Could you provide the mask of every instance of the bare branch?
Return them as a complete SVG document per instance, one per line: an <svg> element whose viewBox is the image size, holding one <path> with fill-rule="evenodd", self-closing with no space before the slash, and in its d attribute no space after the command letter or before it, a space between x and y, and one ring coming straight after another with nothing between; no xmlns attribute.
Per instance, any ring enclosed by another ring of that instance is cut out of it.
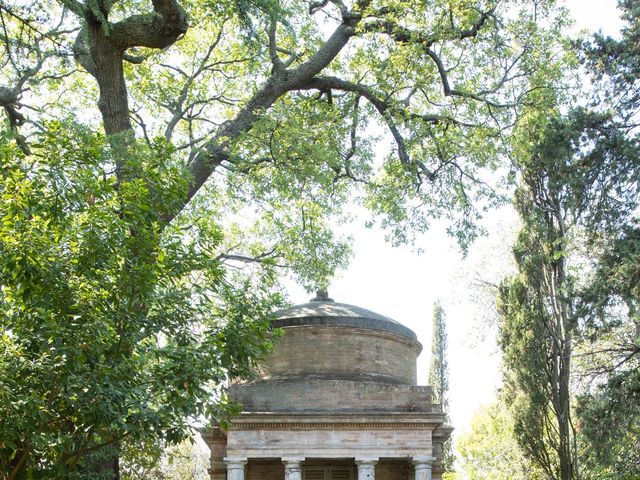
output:
<svg viewBox="0 0 640 480"><path fill-rule="evenodd" d="M268 44L270 57L274 71L279 70L284 70L285 67L282 61L278 56L276 36L277 26L277 19L273 15L270 20L268 35L269 40Z"/></svg>
<svg viewBox="0 0 640 480"><path fill-rule="evenodd" d="M496 108L504 108L514 106L512 103L498 103L491 100L480 94L470 92L466 92L458 89L452 89L449 83L447 71L440 57L431 49L427 48L425 52L433 61L435 64L439 74L445 96L455 96L473 99L487 104Z"/></svg>
<svg viewBox="0 0 640 480"><path fill-rule="evenodd" d="M330 0L320 0L322 1L312 2L309 7L309 13L312 14L328 5L329 1Z"/></svg>

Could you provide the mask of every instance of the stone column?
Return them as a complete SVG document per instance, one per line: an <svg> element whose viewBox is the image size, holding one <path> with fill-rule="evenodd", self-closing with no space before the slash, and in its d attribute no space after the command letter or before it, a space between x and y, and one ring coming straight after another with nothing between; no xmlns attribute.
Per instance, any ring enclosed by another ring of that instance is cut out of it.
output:
<svg viewBox="0 0 640 480"><path fill-rule="evenodd" d="M285 480L302 480L302 468L301 463L305 460L302 458L293 458L283 457L282 462L284 463L285 471Z"/></svg>
<svg viewBox="0 0 640 480"><path fill-rule="evenodd" d="M415 480L432 480L432 463L435 459L432 457L414 457L412 462L414 466L415 476Z"/></svg>
<svg viewBox="0 0 640 480"><path fill-rule="evenodd" d="M245 466L247 463L247 457L225 457L224 460L227 466L227 480L244 480L245 474Z"/></svg>
<svg viewBox="0 0 640 480"><path fill-rule="evenodd" d="M375 466L377 462L377 459L360 459L356 458L355 462L357 466L358 472L358 480L375 480Z"/></svg>

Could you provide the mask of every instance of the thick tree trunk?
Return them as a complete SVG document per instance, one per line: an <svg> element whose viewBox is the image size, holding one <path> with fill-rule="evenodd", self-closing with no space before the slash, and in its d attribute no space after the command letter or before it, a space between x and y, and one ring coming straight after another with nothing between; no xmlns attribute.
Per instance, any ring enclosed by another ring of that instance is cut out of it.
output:
<svg viewBox="0 0 640 480"><path fill-rule="evenodd" d="M134 138L134 133L129 115L128 94L124 76L123 59L123 49L113 45L109 38L104 34L104 29L100 23L88 21L89 45L89 51L93 68L92 74L98 83L100 95L98 102L98 106L102 116L104 130L114 151L114 159L116 163L116 175L120 181L126 174L126 164ZM120 480L119 451L117 447L107 448L102 457L91 464L88 468L89 472L100 480Z"/></svg>
<svg viewBox="0 0 640 480"><path fill-rule="evenodd" d="M108 137L125 132L132 132L132 127L129 116L128 98L127 89L124 77L122 56L124 52L119 48L113 46L105 35L101 24L89 25L90 43L90 54L95 68L93 74L98 84L100 94L98 106L102 115L104 130Z"/></svg>
<svg viewBox="0 0 640 480"><path fill-rule="evenodd" d="M553 338L552 357L554 377L551 382L553 410L555 414L558 431L558 437L557 450L559 466L559 480L575 480L577 476L577 459L574 454L573 447L575 439L571 419L570 391L571 373L572 334L570 310L566 297L566 262L561 258L552 263L551 268L547 270L548 297L551 301L552 310L551 319L554 325L548 325ZM556 230L564 239L564 231L559 214L554 220L550 217L547 221L547 228L551 231Z"/></svg>

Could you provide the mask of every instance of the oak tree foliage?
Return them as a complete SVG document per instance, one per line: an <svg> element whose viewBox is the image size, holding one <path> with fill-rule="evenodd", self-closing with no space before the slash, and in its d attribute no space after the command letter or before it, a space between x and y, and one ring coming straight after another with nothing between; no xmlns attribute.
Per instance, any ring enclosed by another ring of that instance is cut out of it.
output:
<svg viewBox="0 0 640 480"><path fill-rule="evenodd" d="M354 198L370 209L395 242L408 241L435 218L448 218L451 232L464 247L478 234L475 219L500 198L489 172L500 169L505 137L560 72L564 57L558 41L564 22L551 1L442 0L419 1L137 0L3 0L0 4L0 105L5 113L2 132L0 256L1 341L0 366L0 467L5 478L118 478L118 457L145 442L178 443L199 421L223 419L224 385L229 378L246 375L270 346L268 314L280 301L276 271L288 268L307 289L321 288L349 256L348 244L331 232L330 218L347 218L346 203ZM392 151L378 153L381 135L393 139Z"/></svg>

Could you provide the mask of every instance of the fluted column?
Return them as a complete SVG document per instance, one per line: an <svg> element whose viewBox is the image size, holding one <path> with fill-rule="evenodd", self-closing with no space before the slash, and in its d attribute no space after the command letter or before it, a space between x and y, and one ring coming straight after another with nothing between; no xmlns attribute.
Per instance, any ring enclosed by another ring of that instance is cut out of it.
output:
<svg viewBox="0 0 640 480"><path fill-rule="evenodd" d="M302 468L301 464L304 459L302 458L291 458L283 457L282 462L284 463L285 471L285 480L302 480Z"/></svg>
<svg viewBox="0 0 640 480"><path fill-rule="evenodd" d="M224 460L227 466L227 480L244 480L245 476L245 466L247 463L247 458L237 457L229 458L231 457L225 457Z"/></svg>
<svg viewBox="0 0 640 480"><path fill-rule="evenodd" d="M355 463L356 463L358 471L358 480L375 480L375 466L377 462L377 459L356 459Z"/></svg>
<svg viewBox="0 0 640 480"><path fill-rule="evenodd" d="M432 480L432 463L435 459L432 457L414 457L412 462L414 466L415 476L415 480Z"/></svg>

